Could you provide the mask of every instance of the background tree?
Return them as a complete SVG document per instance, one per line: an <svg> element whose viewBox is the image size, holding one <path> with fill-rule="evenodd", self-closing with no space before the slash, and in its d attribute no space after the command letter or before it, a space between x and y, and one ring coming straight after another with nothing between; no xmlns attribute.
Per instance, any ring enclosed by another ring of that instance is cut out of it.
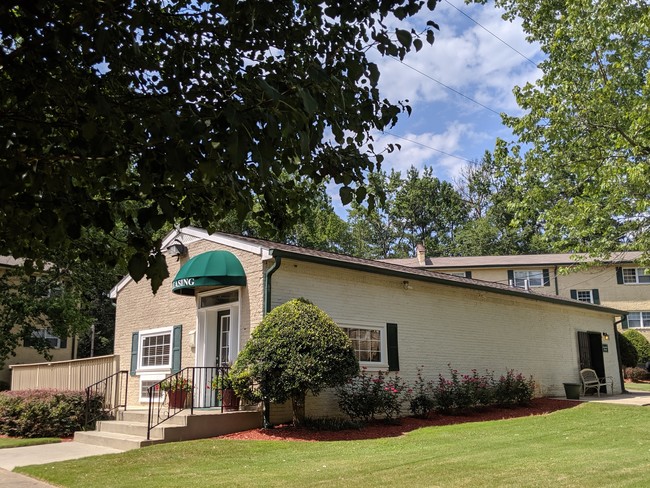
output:
<svg viewBox="0 0 650 488"><path fill-rule="evenodd" d="M647 104L650 97L650 50L647 45L650 34L650 5L646 2L603 0L556 1L552 0L497 0L495 5L506 8L506 19L521 18L529 40L539 44L547 58L538 65L543 75L535 82L515 89L516 100L525 113L522 117L504 117L505 123L512 128L518 140L499 156L505 165L521 166L519 186L525 191L518 211L526 213L530 207L540 209L545 236L552 237L555 249L587 252L596 257L608 257L611 251L628 249L643 250L646 263L650 257L650 198L648 188L650 177L650 111ZM520 159L516 153L520 147L529 148Z"/></svg>
<svg viewBox="0 0 650 488"><path fill-rule="evenodd" d="M623 332L623 336L633 345L637 352L638 361L638 365L645 367L646 362L650 361L650 344L643 334L633 329L629 329Z"/></svg>
<svg viewBox="0 0 650 488"><path fill-rule="evenodd" d="M380 171L368 175L368 191L377 197L375 206L370 206L362 203L352 202L351 208L348 212L348 223L352 237L353 255L370 259L379 259L393 257L407 257L409 253L397 248L401 234L396 224L392 210L394 204L396 192L400 185L399 173L391 172L390 176L384 171Z"/></svg>
<svg viewBox="0 0 650 488"><path fill-rule="evenodd" d="M330 317L316 306L304 299L293 299L269 312L253 332L250 339L239 354L231 372L238 393L246 396L248 392L242 391L240 378L244 378L245 385L250 378L258 385L261 396L274 402L281 403L291 399L294 425L299 425L304 421L306 393L318 395L323 389L336 386L346 381L358 372L358 365L350 339Z"/></svg>
<svg viewBox="0 0 650 488"><path fill-rule="evenodd" d="M123 224L127 246L120 256L136 281L147 275L155 291L167 274L156 233L166 224L197 224L209 230L233 208L241 220L252 210L258 219L284 228L287 207L299 208L304 196L304 182L332 181L339 185L342 203L365 199L364 173L376 169L383 158L373 150L371 132L392 126L406 106L381 99L378 89L379 68L365 56L370 47L401 60L411 50L433 42L434 22L416 29L393 27L421 10L426 3L419 0L398 0L343 3L329 0L279 0L270 4L258 0L206 2L141 0L137 1L18 0L0 5L0 138L3 148L0 159L4 176L0 181L0 254L42 259L50 249L76 241L85 231L96 229L111 235ZM99 246L92 260L111 263L115 253ZM427 0L425 7L432 11L437 1Z"/></svg>
<svg viewBox="0 0 650 488"><path fill-rule="evenodd" d="M543 227L540 217L540 210L533 207L522 207L520 203L524 197L525 187L521 183L520 167L515 164L503 164L503 160L494 157L487 151L481 160L470 163L461 169L461 173L455 184L457 190L470 209L469 218L455 234L453 253L460 255L493 255L530 254L551 252L542 231ZM520 214L515 214L518 207Z"/></svg>
<svg viewBox="0 0 650 488"><path fill-rule="evenodd" d="M397 191L391 213L394 220L399 223L402 231L402 240L401 245L406 245L407 253L412 254L418 243L424 243L429 255L436 256L448 254L448 250L454 240L457 229L467 220L468 212L467 205L449 182L441 181L433 175L433 169L425 166L421 174L414 166L409 169L405 178L400 180L400 187Z"/></svg>
<svg viewBox="0 0 650 488"><path fill-rule="evenodd" d="M619 345L621 353L621 363L623 368L631 367L635 367L639 364L638 353L635 347L629 339L623 334L617 331L617 344Z"/></svg>

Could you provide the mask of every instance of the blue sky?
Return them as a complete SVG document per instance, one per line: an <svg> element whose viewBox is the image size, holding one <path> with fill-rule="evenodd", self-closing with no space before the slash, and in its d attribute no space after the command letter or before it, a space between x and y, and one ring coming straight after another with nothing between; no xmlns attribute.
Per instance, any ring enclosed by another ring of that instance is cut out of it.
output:
<svg viewBox="0 0 650 488"><path fill-rule="evenodd" d="M522 86L527 82L534 82L542 73L534 64L544 59L538 46L527 42L519 22L510 22L502 19L502 11L492 5L465 5L462 0L441 0L434 12L424 11L416 18L410 19L408 27L423 25L431 18L440 26L433 46L426 45L419 53L409 53L404 62L408 67L396 60L370 52L370 57L380 66L380 90L383 96L393 101L408 100L412 108L411 117L403 115L390 134L375 134L375 147L384 146L388 143L399 143L402 149L386 156L382 168L389 172L393 168L405 172L412 164L419 169L430 165L438 178L452 182L467 160L480 159L486 150L492 150L497 137L512 140L511 131L501 123L501 117L496 113L521 114L512 93L514 85ZM332 188L331 196L338 214L345 218L348 212L340 206L336 189ZM489 110L444 87L430 78L435 79L485 106ZM486 31L467 17L472 18L491 32ZM509 44L514 50L493 36L495 35Z"/></svg>

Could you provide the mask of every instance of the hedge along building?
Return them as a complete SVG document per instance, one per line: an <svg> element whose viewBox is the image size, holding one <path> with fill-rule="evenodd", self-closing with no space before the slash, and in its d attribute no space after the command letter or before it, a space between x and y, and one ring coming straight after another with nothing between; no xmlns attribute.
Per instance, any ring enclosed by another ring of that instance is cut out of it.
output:
<svg viewBox="0 0 650 488"><path fill-rule="evenodd" d="M561 395L564 382L578 382L580 365L588 364L602 374L614 377L614 392L623 391L613 317L623 312L566 298L548 296L517 288L434 272L232 235L212 234L190 226L170 233L162 244L170 249L181 244L185 253L168 252L167 262L172 279L153 296L147 280L137 283L127 276L110 292L117 302L115 352L121 359L123 369L130 367L129 406L145 406L148 386L181 368L211 366L234 361L266 311L296 297L305 297L328 313L350 335L361 365L369 369L398 371L405 380L412 381L419 366L423 366L425 375L432 379L448 372L448 364L462 372L490 370L498 375L511 368L535 378L538 395ZM331 391L307 401L307 416L336 415L336 401ZM290 405L272 407L272 422L291 419Z"/></svg>

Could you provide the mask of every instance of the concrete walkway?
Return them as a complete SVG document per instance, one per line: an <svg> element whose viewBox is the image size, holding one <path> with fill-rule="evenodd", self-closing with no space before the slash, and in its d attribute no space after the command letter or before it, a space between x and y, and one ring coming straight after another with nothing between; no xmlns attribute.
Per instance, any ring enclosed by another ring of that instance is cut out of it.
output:
<svg viewBox="0 0 650 488"><path fill-rule="evenodd" d="M0 487L41 488L52 486L47 484L17 473L10 472L14 467L38 464L43 464L98 455L117 453L123 452L116 449L73 442L60 442L62 443L0 449Z"/></svg>
<svg viewBox="0 0 650 488"><path fill-rule="evenodd" d="M616 404L625 405L646 406L650 405L650 392L640 391L628 391L628 393L612 395L607 395L601 392L601 396L593 395L580 396L580 400L573 400L573 401ZM566 400L565 396L556 398Z"/></svg>

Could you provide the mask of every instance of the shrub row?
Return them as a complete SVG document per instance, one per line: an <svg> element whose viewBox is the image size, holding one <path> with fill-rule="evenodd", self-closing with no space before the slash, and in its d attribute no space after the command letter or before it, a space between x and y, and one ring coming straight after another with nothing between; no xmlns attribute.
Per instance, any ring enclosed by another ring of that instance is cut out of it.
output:
<svg viewBox="0 0 650 488"><path fill-rule="evenodd" d="M436 381L425 379L422 368L418 368L415 381L412 386L408 385L398 376L381 371L374 374L369 373L364 369L358 376L336 389L340 410L353 420L367 421L380 417L388 421L396 420L406 404L412 415L419 417L427 417L433 412L451 414L491 406L503 406L510 407L530 404L533 397L535 385L532 377L527 378L511 369L497 379L491 371L481 375L475 369L469 374L462 375L449 365L449 377L444 377L441 373Z"/></svg>
<svg viewBox="0 0 650 488"><path fill-rule="evenodd" d="M33 438L40 437L66 437L72 435L75 431L84 429L86 401L86 394L82 391L30 390L26 391L8 391L0 393L0 434L15 437ZM91 399L90 411L91 418L99 418L102 410L103 400L102 396L96 396Z"/></svg>
<svg viewBox="0 0 650 488"><path fill-rule="evenodd" d="M625 377L629 379L633 382L638 382L645 381L650 379L650 375L646 369L639 367L629 367L624 370Z"/></svg>

